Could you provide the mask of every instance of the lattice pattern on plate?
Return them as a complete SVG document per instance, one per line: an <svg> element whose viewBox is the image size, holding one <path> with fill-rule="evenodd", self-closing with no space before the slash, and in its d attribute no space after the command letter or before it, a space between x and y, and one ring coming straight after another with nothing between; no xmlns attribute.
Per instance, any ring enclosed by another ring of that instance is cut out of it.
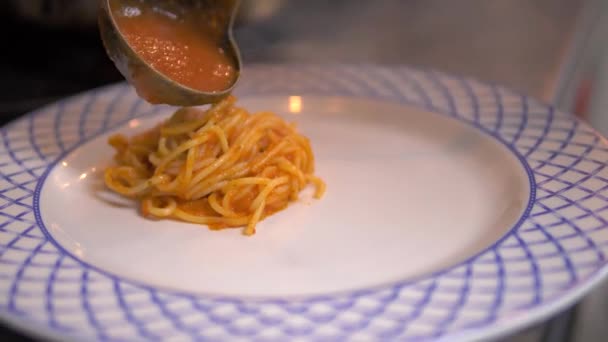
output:
<svg viewBox="0 0 608 342"><path fill-rule="evenodd" d="M127 281L88 267L66 254L51 241L43 228L38 209L37 197L42 175L65 153L80 143L125 121L158 110L141 101L124 85L109 87L64 100L4 127L0 135L0 316L19 320L57 333L103 340L128 339L192 338L218 340L279 340L299 336L309 339L426 339L489 332L500 322L502 326L519 325L525 315L543 315L549 305L573 300L578 290L598 279L606 263L608 248L608 150L604 141L587 126L532 99L494 86L428 71L375 67L252 67L247 70L238 89L238 95L318 94L374 98L409 104L454 117L470 124L499 140L520 157L529 170L535 198L526 217L505 238L470 260L427 277L393 284L379 289L362 290L338 296L317 297L299 301L282 300L250 301L234 298L211 298L184 293L174 293Z"/></svg>

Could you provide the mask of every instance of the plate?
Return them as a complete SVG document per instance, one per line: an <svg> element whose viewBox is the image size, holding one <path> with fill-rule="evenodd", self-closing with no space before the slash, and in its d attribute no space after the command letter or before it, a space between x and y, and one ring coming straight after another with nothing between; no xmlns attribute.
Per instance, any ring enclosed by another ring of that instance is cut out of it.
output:
<svg viewBox="0 0 608 342"><path fill-rule="evenodd" d="M503 336L537 322L572 304L605 277L608 246L608 148L605 140L585 124L538 101L501 87L427 70L365 66L248 66L236 92L240 105L253 111L271 110L298 124L299 129L311 139L316 158L316 172L329 186L322 200L313 199L308 188L296 203L260 223L254 237L244 237L238 229L210 231L207 227L167 220L148 220L139 216L134 204L106 191L100 176L113 157L106 138L113 133L137 134L168 116L173 108L147 105L125 84L98 89L49 105L2 128L0 139L0 318L30 333L62 339L87 340L294 340L472 340Z"/></svg>

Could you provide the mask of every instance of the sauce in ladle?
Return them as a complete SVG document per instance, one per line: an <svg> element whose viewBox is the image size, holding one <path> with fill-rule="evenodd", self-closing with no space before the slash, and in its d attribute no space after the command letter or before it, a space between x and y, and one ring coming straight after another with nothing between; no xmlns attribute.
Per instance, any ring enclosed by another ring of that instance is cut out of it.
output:
<svg viewBox="0 0 608 342"><path fill-rule="evenodd" d="M220 32L211 25L206 25L198 18L193 15L175 13L155 7L149 7L142 2L137 3L138 6L126 6L115 0L111 0L110 3L116 24L132 49L147 63L156 70L176 82L187 87L204 92L215 92L224 90L230 87L235 80L237 72L232 61L220 44Z"/></svg>

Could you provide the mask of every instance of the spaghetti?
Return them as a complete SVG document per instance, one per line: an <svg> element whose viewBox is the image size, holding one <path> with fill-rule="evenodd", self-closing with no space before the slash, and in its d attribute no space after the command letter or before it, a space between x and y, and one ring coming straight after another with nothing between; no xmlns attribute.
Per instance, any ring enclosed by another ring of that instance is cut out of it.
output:
<svg viewBox="0 0 608 342"><path fill-rule="evenodd" d="M105 184L112 190L122 195L140 200L143 216L158 218L171 218L207 225L212 229L245 226L244 235L254 235L256 224L265 217L285 208L292 201L297 199L300 191L309 184L316 185L315 198L320 198L325 190L325 183L314 175L314 156L308 139L297 132L295 127L273 113L267 112L252 114L241 108L235 107L236 98L230 96L206 110L190 107L178 109L167 121L152 129L129 139L122 135L111 136L109 142L116 150L115 160L118 164L105 170Z"/></svg>

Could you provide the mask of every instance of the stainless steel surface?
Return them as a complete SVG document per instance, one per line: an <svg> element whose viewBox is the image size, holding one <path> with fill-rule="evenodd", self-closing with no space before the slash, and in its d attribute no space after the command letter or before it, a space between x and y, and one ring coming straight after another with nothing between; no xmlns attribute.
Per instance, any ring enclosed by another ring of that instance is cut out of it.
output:
<svg viewBox="0 0 608 342"><path fill-rule="evenodd" d="M578 97L582 83L594 77L602 63L602 56L607 55L604 42L608 27L608 21L605 20L608 15L608 3L604 0L586 0L583 7L578 16L576 28L570 43L556 83L556 88L553 92L552 102L557 105L560 109L578 114L582 114L577 106Z"/></svg>
<svg viewBox="0 0 608 342"><path fill-rule="evenodd" d="M102 0L99 15L99 30L108 54L123 76L133 85L141 96L156 103L168 104L178 106L194 106L214 103L229 95L238 82L241 69L241 59L239 50L233 38L232 28L236 12L239 4L239 0L221 1L186 1L168 2L164 0L147 0L147 6L162 8L168 6L176 6L185 12L192 12L203 14L210 12L221 13L220 24L226 37L227 44L223 47L227 54L233 60L237 78L229 88L220 91L204 92L180 84L159 72L146 62L128 43L117 26L109 0ZM132 0L119 0L121 4L132 6L138 4ZM145 85L145 92L142 86Z"/></svg>
<svg viewBox="0 0 608 342"><path fill-rule="evenodd" d="M503 84L542 99L550 99L562 58L573 30L575 18L582 5L581 0L468 0L450 1L434 0L382 1L348 0L312 1L285 1L273 15L262 21L249 23L234 30L245 63L357 63L402 64L434 68ZM263 0L243 0L247 2L266 2Z"/></svg>
<svg viewBox="0 0 608 342"><path fill-rule="evenodd" d="M100 0L4 0L0 2L0 12L5 11L9 11L13 13L17 16L28 21L50 27L57 27L78 29L83 28L91 28L97 26L97 17ZM259 0L257 1L248 1L240 7L238 14L237 22L243 23L254 22L264 20L275 13L285 2L284 0Z"/></svg>
<svg viewBox="0 0 608 342"><path fill-rule="evenodd" d="M559 104L567 110L577 110L579 116L590 124L599 132L608 137L608 46L605 41L608 33L608 2L601 0L592 0L594 5L589 12L593 14L588 17L594 18L588 20L590 27L581 47L577 63L563 84L566 90ZM608 282L605 282L592 291L579 303L573 331L572 341L589 342L604 341L608 340Z"/></svg>

